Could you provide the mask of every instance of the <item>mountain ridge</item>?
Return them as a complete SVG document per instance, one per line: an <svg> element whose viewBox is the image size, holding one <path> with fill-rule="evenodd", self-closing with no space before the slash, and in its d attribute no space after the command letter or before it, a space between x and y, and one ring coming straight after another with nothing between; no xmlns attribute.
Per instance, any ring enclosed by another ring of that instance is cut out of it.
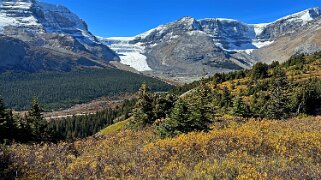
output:
<svg viewBox="0 0 321 180"><path fill-rule="evenodd" d="M253 52L269 46L280 38L297 33L299 31L311 26L320 19L321 11L319 7L313 7L297 13L280 18L270 23L248 24L237 20L221 18L207 18L198 20L192 17L188 16L183 17L174 22L160 25L150 30L132 37L122 38L98 38L103 42L108 45L120 55L121 62L135 68L137 62L147 64L150 71L161 76L165 74L169 76L187 76L191 75L200 77L207 74L211 74L243 68L249 68L263 57L258 56ZM132 56L136 54L136 62L126 60L128 52ZM136 52L134 46L145 50ZM140 72L145 70L137 69ZM193 68L189 67L193 63ZM122 44L126 44L123 48ZM201 46L204 44L208 46Z"/></svg>
<svg viewBox="0 0 321 180"><path fill-rule="evenodd" d="M32 0L2 0L0 3L0 33L3 39L8 39L13 38L21 41L20 46L23 46L25 53L17 56L20 58L11 61L10 63L0 62L0 69L7 70L21 70L32 71L50 70L67 71L77 67L103 67L110 66L108 61L119 60L118 56L114 52L97 40L93 34L89 32L87 24L75 14L65 7ZM8 57L0 57L0 59L5 59Z"/></svg>

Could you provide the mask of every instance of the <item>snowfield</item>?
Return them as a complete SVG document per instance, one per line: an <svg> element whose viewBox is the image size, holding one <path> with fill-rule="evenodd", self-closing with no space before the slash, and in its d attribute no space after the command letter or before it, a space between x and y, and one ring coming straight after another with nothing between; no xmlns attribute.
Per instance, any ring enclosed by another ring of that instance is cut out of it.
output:
<svg viewBox="0 0 321 180"><path fill-rule="evenodd" d="M153 70L148 66L147 60L147 57L143 54L145 51L145 47L140 43L134 44L130 44L130 40L134 40L134 37L113 37L109 38L99 38L101 41L107 45L118 54L121 60L120 63L127 65L128 65L138 71L149 71Z"/></svg>

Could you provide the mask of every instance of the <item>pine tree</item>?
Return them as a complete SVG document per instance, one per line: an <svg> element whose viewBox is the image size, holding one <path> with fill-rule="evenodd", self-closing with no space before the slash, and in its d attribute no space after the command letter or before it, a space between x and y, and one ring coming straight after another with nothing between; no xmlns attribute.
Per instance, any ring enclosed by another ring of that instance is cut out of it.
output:
<svg viewBox="0 0 321 180"><path fill-rule="evenodd" d="M189 112L187 104L183 101L182 100L178 100L175 105L175 106L172 111L172 112L168 118L166 118L165 122L158 127L157 126L157 130L160 136L164 138L167 137L172 137L181 133L187 132L191 131L191 127L190 129L189 127L191 124L189 117L190 112Z"/></svg>
<svg viewBox="0 0 321 180"><path fill-rule="evenodd" d="M30 110L28 112L27 118L28 128L30 128L30 131L33 136L37 139L41 139L42 133L44 133L46 123L43 117L42 111L43 112L42 108L40 106L36 97L33 97L32 102L32 106Z"/></svg>
<svg viewBox="0 0 321 180"><path fill-rule="evenodd" d="M171 137L181 133L186 133L194 131L209 131L209 125L212 121L212 118L214 113L209 106L210 94L210 89L206 84L202 84L196 92L195 95L195 99L191 100L189 104L182 100L178 100L175 105L171 113L168 118L166 118L164 123L157 127L157 130L161 137Z"/></svg>
<svg viewBox="0 0 321 180"><path fill-rule="evenodd" d="M145 126L153 123L155 119L153 118L155 117L153 113L153 100L149 92L149 87L146 85L148 84L142 84L142 85L139 91L139 95L138 100L136 104L136 106L134 110L133 121L131 122L131 126L134 128Z"/></svg>
<svg viewBox="0 0 321 180"><path fill-rule="evenodd" d="M247 105L245 104L240 96L236 96L233 101L233 105L231 109L230 114L234 116L245 117L249 114L249 109Z"/></svg>
<svg viewBox="0 0 321 180"><path fill-rule="evenodd" d="M263 118L265 117L265 113L267 108L266 102L268 101L269 97L269 96L264 93L256 93L251 97L250 106L250 112L251 116L255 117L256 118Z"/></svg>
<svg viewBox="0 0 321 180"><path fill-rule="evenodd" d="M5 107L5 105L2 98L0 96L0 141L6 138L7 138L7 131L8 129L7 124L8 126L7 121L7 115Z"/></svg>
<svg viewBox="0 0 321 180"><path fill-rule="evenodd" d="M256 64L255 64L252 69L251 72L251 79L254 80L262 79L268 77L268 65L260 62Z"/></svg>
<svg viewBox="0 0 321 180"><path fill-rule="evenodd" d="M200 86L195 95L196 99L195 100L191 102L190 107L191 114L189 118L192 122L193 120L193 126L196 128L193 130L202 131L208 131L209 129L208 125L211 123L214 116L214 111L212 107L211 108L210 103L212 96L210 87L205 83L203 81Z"/></svg>
<svg viewBox="0 0 321 180"><path fill-rule="evenodd" d="M231 95L227 87L225 85L223 91L221 98L221 107L225 107L227 110L231 105Z"/></svg>
<svg viewBox="0 0 321 180"><path fill-rule="evenodd" d="M317 114L318 109L320 109L321 107L321 81L315 78L313 79L309 79L308 83L301 87L296 91L298 91L295 95L295 97L297 101L296 108L296 112L297 114L302 113L310 114L314 115Z"/></svg>
<svg viewBox="0 0 321 180"><path fill-rule="evenodd" d="M154 118L155 120L164 118L169 115L171 111L174 106L175 100L176 102L176 98L174 95L168 94L164 97L160 95L156 94L157 95L154 95L152 106L153 106L153 110Z"/></svg>
<svg viewBox="0 0 321 180"><path fill-rule="evenodd" d="M270 98L267 103L266 108L266 116L267 118L276 119L286 119L290 111L288 107L289 104L289 100L286 93L286 89L288 86L288 82L286 76L284 76L284 72L280 69L276 69L276 72L273 73L273 79L271 93Z"/></svg>

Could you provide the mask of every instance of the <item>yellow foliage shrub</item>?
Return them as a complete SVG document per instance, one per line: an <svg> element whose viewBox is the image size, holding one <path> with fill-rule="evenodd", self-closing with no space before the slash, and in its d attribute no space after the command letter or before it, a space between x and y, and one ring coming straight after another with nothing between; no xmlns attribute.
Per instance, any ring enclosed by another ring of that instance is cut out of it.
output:
<svg viewBox="0 0 321 180"><path fill-rule="evenodd" d="M252 120L244 121L221 120L221 125L214 124L210 133L199 132L181 135L171 139L159 139L154 133L152 128L142 131L124 131L98 138L90 138L72 143L68 143L36 145L12 145L9 150L12 156L12 163L9 168L18 172L18 177L24 179L275 179L321 179L321 117L307 117L282 121L271 121L267 120L259 121Z"/></svg>

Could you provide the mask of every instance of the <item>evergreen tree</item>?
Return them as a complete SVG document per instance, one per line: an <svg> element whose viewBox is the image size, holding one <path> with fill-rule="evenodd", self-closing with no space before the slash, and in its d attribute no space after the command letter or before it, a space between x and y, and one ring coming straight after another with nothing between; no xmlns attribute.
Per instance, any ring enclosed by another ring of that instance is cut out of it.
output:
<svg viewBox="0 0 321 180"><path fill-rule="evenodd" d="M157 130L161 137L171 137L181 133L186 133L194 131L209 131L209 125L212 121L211 117L213 117L213 113L208 105L209 104L210 90L205 84L202 84L196 92L195 95L196 98L192 100L190 104L188 104L182 100L178 100L175 105L169 117L165 119L164 123L157 127Z"/></svg>
<svg viewBox="0 0 321 180"><path fill-rule="evenodd" d="M167 137L172 137L181 133L188 132L192 130L190 126L192 125L190 121L189 123L190 117L189 119L190 112L189 112L187 104L183 101L182 100L178 100L175 105L170 116L166 119L164 123L157 127L157 130L160 136L164 138Z"/></svg>
<svg viewBox="0 0 321 180"><path fill-rule="evenodd" d="M36 97L33 97L32 102L32 106L30 110L28 112L27 119L28 127L32 135L37 139L41 139L44 134L45 127L46 125L46 121L44 120L42 112L43 112L42 108L40 106Z"/></svg>
<svg viewBox="0 0 321 180"><path fill-rule="evenodd" d="M225 109L228 109L231 105L231 94L226 86L224 86L224 87L221 98L221 107L225 107Z"/></svg>
<svg viewBox="0 0 321 180"><path fill-rule="evenodd" d="M234 116L244 117L248 116L249 112L249 109L247 105L245 104L240 96L236 96L233 101L233 105L231 109L230 114Z"/></svg>
<svg viewBox="0 0 321 180"><path fill-rule="evenodd" d="M314 78L315 79L311 79L305 84L296 91L299 91L295 94L296 102L296 114L303 113L310 114L314 115L317 114L318 109L320 109L321 107L321 81Z"/></svg>
<svg viewBox="0 0 321 180"><path fill-rule="evenodd" d="M211 90L209 86L204 82L202 82L195 95L196 99L192 101L190 105L191 113L190 119L195 120L196 128L195 130L205 131L209 130L208 128L208 124L211 123L214 116L214 111L212 107L210 102L212 98Z"/></svg>
<svg viewBox="0 0 321 180"><path fill-rule="evenodd" d="M153 100L153 110L154 118L152 119L160 119L164 118L169 115L171 111L174 106L174 104L177 98L173 95L172 94L168 94L164 97L158 94L155 94Z"/></svg>
<svg viewBox="0 0 321 180"><path fill-rule="evenodd" d="M255 93L257 94L253 94L252 98L251 96L250 107L250 115L256 118L264 118L266 113L265 114L267 107L267 101L269 100L269 96L265 93Z"/></svg>
<svg viewBox="0 0 321 180"><path fill-rule="evenodd" d="M7 115L4 102L2 98L0 96L0 141L1 141L6 138L7 138L7 132L8 128L7 125L8 127L7 120Z"/></svg>
<svg viewBox="0 0 321 180"><path fill-rule="evenodd" d="M268 77L268 67L269 69L268 65L260 62L258 63L256 63L253 67L251 71L251 76L252 80L256 80L261 79Z"/></svg>
<svg viewBox="0 0 321 180"><path fill-rule="evenodd" d="M131 126L135 128L145 126L153 123L155 119L153 118L155 117L153 113L153 100L149 92L149 87L146 85L148 84L142 84L142 85L139 91L139 95L138 100L136 104L136 106L134 110L133 121L131 122Z"/></svg>
<svg viewBox="0 0 321 180"><path fill-rule="evenodd" d="M271 94L270 93L270 98L267 103L266 110L266 117L272 119L284 119L288 117L289 111L290 111L288 107L289 105L289 97L288 99L286 90L288 86L288 82L286 77L282 71L283 70L277 69L273 76Z"/></svg>

